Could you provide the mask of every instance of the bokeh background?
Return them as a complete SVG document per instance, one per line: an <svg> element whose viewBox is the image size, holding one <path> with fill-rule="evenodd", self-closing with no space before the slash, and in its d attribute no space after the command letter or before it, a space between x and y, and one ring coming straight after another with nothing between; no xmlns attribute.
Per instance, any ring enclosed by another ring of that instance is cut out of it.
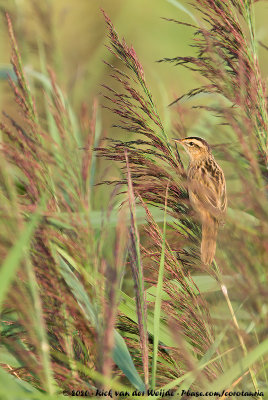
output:
<svg viewBox="0 0 268 400"><path fill-rule="evenodd" d="M155 62L165 57L193 55L196 50L190 45L193 29L165 21L161 17L172 18L193 24L198 16L196 11L186 1L166 0L102 0L46 0L41 2L36 0L0 0L0 6L3 12L8 11L12 19L16 36L26 69L44 73L45 65L49 65L56 73L58 83L66 94L75 112L79 112L82 102L90 106L94 98L102 92L101 84L109 82L108 70L102 60L112 61L112 57L105 47L107 43L104 19L100 10L103 8L111 18L120 36L125 38L128 44L133 45L144 68L148 85L151 90L161 116L168 129L170 119L168 115L171 111L167 107L172 100L196 86L200 78L194 73L184 68ZM0 35L0 108L13 112L14 104L6 79L9 70L10 42L7 35L5 16L1 18ZM255 12L257 40L268 44L268 28L267 24L268 6L267 1L260 1L254 6ZM268 52L259 46L261 68L264 76L268 75ZM105 129L110 129L112 114L103 111L102 119Z"/></svg>

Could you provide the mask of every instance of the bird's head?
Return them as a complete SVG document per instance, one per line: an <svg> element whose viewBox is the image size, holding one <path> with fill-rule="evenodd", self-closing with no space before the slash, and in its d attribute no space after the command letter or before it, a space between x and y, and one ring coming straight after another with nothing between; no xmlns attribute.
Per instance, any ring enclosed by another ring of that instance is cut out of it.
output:
<svg viewBox="0 0 268 400"><path fill-rule="evenodd" d="M186 137L188 138L180 139L174 139L175 142L181 144L189 155L191 161L200 160L198 159L204 158L211 154L211 150L209 145L204 139L197 137Z"/></svg>

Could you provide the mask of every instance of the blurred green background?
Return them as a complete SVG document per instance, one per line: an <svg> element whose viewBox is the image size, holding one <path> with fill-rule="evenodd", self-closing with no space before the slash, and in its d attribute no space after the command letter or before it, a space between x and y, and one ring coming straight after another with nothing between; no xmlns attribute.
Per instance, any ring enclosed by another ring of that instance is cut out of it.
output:
<svg viewBox="0 0 268 400"><path fill-rule="evenodd" d="M46 0L41 2L36 0L0 0L1 11L8 11L12 19L16 35L25 65L36 70L40 70L40 58L39 54L40 46L44 46L47 63L56 71L59 84L65 89L74 108L80 106L81 101L90 102L93 96L98 95L101 90L100 84L107 81L107 69L101 61L109 56L104 44L107 43L104 20L100 10L102 8L109 14L120 36L124 36L128 42L133 45L144 68L147 81L160 108L165 107L176 96L182 94L194 85L195 75L183 68L177 69L166 64L161 64L154 62L164 57L174 57L180 55L192 55L194 50L189 45L192 32L191 28L164 21L161 17L173 18L190 23L195 23L194 19L199 17L187 1L165 0L65 0ZM2 16L0 47L1 61L1 109L9 101L7 86L3 80L4 76L4 69L9 63L10 49L5 20ZM268 29L267 24L268 6L267 2L261 1L255 5L255 10L257 26L257 38L264 43L268 44ZM268 52L260 48L263 54L260 58L263 71L267 74L268 70Z"/></svg>
<svg viewBox="0 0 268 400"><path fill-rule="evenodd" d="M185 70L178 70L171 74L167 65L154 62L163 57L170 57L191 52L189 45L191 34L191 29L164 21L161 16L181 19L187 22L193 22L187 14L165 0L134 0L113 1L83 0L73 1L67 0L47 1L41 2L34 0L23 0L21 1L1 1L0 5L10 13L25 65L40 71L38 46L44 44L47 62L56 71L59 84L64 87L74 107L79 107L81 100L88 102L101 91L100 85L107 80L107 70L102 60L110 57L104 45L107 44L105 23L100 9L103 8L108 13L120 35L133 45L145 70L147 80L159 104L167 104L173 96L184 92L191 87L193 78L191 73ZM4 18L2 19L1 30L1 66L8 64L10 51ZM5 100L6 86L1 83L1 106ZM168 100L163 93L163 90L168 92Z"/></svg>
<svg viewBox="0 0 268 400"><path fill-rule="evenodd" d="M162 119L167 121L167 105L175 98L196 86L197 75L188 70L163 63L156 63L160 58L190 55L194 55L194 50L189 44L193 32L192 28L165 21L160 17L172 18L191 23L198 19L197 13L187 1L166 0L46 0L41 2L37 0L0 0L0 6L3 13L0 30L0 78L0 108L6 110L14 107L6 79L10 54L10 44L8 39L4 11L10 14L24 63L27 68L42 71L41 62L46 63L55 70L58 83L65 92L74 110L79 111L82 101L90 105L94 97L99 95L102 90L101 84L109 82L108 71L102 59L111 60L111 56L105 47L107 43L105 23L100 9L103 8L111 18L120 36L124 36L128 43L133 45L144 68L148 85L151 89ZM268 4L265 0L255 4L255 10L257 39L268 45L268 28L267 24ZM268 70L268 51L259 47L262 72L267 76ZM104 113L103 119L106 128L110 128L112 115ZM44 57L40 61L40 52L44 53Z"/></svg>

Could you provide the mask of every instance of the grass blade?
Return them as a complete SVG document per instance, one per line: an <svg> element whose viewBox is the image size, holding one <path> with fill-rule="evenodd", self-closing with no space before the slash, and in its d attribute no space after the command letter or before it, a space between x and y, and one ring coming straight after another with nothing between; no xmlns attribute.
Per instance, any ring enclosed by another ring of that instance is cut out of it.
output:
<svg viewBox="0 0 268 400"><path fill-rule="evenodd" d="M140 391L145 391L145 386L136 369L134 365L130 354L126 344L123 338L116 329L114 332L115 342L115 346L113 352L113 357L114 361L118 366L124 373L128 378L130 382L134 385L134 387Z"/></svg>
<svg viewBox="0 0 268 400"><path fill-rule="evenodd" d="M198 22L196 18L193 13L192 13L182 4L177 0L166 0L167 2L171 4L175 7L187 14L197 25L198 23Z"/></svg>
<svg viewBox="0 0 268 400"><path fill-rule="evenodd" d="M83 286L73 272L72 272L67 264L59 254L60 270L62 275L70 289L76 299L84 314L91 324L97 329L97 316L96 311L89 298ZM114 329L115 346L113 352L113 357L114 361L130 381L136 388L140 390L144 390L144 385L134 365L130 354L124 340L118 332Z"/></svg>
<svg viewBox="0 0 268 400"><path fill-rule="evenodd" d="M230 368L216 380L215 380L211 386L213 389L220 391L227 388L248 369L253 366L253 364L257 361L263 356L268 353L268 338L261 343L257 346L253 350L240 360L239 360Z"/></svg>
<svg viewBox="0 0 268 400"><path fill-rule="evenodd" d="M127 168L128 186L128 193L130 212L131 217L130 236L129 255L130 253L130 263L134 282L136 303L138 319L138 324L140 336L140 345L144 372L145 386L148 387L149 381L149 372L148 349L147 315L147 311L146 294L144 286L144 277L143 268L140 251L140 240L136 220L136 214L135 199L131 177L127 152L125 149L125 155Z"/></svg>
<svg viewBox="0 0 268 400"><path fill-rule="evenodd" d="M27 223L25 228L12 248L9 252L2 265L0 273L0 311L1 311L3 303L16 272L20 265L21 260L22 260L29 245L35 230L36 229L41 218L41 212L45 206L45 201L43 197L40 202L40 205L37 210L32 216L29 222Z"/></svg>
<svg viewBox="0 0 268 400"><path fill-rule="evenodd" d="M154 338L153 351L152 374L152 383L151 385L153 389L155 388L156 380L157 359L158 357L159 333L159 329L161 317L161 303L162 299L163 279L164 275L165 255L166 230L166 221L167 205L168 189L168 185L166 191L166 196L164 216L163 237L162 247L161 252L161 256L159 268L158 280L156 294L154 314Z"/></svg>

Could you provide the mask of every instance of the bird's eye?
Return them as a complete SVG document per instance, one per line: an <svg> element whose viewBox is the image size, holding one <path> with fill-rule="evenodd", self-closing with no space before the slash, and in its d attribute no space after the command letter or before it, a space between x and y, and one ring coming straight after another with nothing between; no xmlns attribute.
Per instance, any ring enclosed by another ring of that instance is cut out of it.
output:
<svg viewBox="0 0 268 400"><path fill-rule="evenodd" d="M189 142L190 147L191 146L194 146L195 145L194 142Z"/></svg>

